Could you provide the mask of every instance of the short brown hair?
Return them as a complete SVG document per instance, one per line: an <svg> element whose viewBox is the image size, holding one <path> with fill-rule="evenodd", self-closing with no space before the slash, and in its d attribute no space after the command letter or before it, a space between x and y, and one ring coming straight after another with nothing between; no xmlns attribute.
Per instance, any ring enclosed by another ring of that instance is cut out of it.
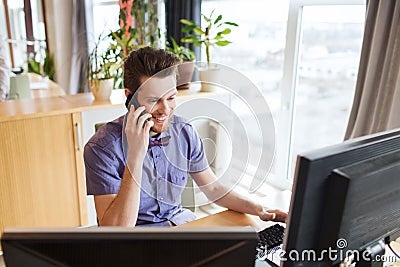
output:
<svg viewBox="0 0 400 267"><path fill-rule="evenodd" d="M176 66L181 62L180 58L175 55L171 53L161 49L157 49L150 46L147 46L131 52L124 62L124 87L130 90L131 93L134 94L141 84L140 80L144 77L151 77L156 74L162 71L162 70L166 70L161 77L165 77L174 74L176 75Z"/></svg>

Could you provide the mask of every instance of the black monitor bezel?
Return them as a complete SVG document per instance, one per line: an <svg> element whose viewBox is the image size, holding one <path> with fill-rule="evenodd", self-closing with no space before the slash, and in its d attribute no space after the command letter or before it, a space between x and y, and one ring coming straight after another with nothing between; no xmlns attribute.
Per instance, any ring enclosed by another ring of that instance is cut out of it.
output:
<svg viewBox="0 0 400 267"><path fill-rule="evenodd" d="M95 246L104 252L106 248L113 247L112 244L118 244L119 249L128 243L132 247L144 247L140 253L131 250L122 252L111 249L108 256L100 255L104 261L105 259L114 266L128 266L134 262L148 266L156 266L155 260L147 257L161 257L167 266L185 266L187 262L194 262L200 266L217 266L223 262L239 262L249 266L254 265L255 257L255 249L259 240L254 229L250 227L201 227L197 228L187 227L178 228L160 227L137 227L133 228L117 227L93 227L91 228L6 228L1 239L5 262L11 266L22 266L27 262L35 262L37 266L85 266L88 262L87 256L95 266L100 266L98 255L91 250L86 250L89 246ZM42 251L54 245L59 250L66 247L72 250L65 250L66 256L77 257L74 264L65 264L65 255L58 258L53 255L61 255ZM204 248L215 246L210 250L216 253L208 254L202 258L197 254L205 255L199 249L190 250L189 248ZM173 253L164 256L161 250L151 249L159 247L159 241L169 246L165 249ZM123 258L114 262L108 259L118 256ZM176 243L183 250L173 249ZM76 245L83 249L77 252Z"/></svg>

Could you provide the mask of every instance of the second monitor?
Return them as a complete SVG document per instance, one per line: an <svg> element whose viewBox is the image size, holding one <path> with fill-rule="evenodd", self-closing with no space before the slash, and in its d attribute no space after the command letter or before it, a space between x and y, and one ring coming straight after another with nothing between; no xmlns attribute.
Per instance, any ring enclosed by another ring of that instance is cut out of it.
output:
<svg viewBox="0 0 400 267"><path fill-rule="evenodd" d="M281 263L286 267L301 266L331 266L322 260L310 260L301 256L306 252L308 253L313 251L317 253L321 250L321 243L325 236L333 234L325 231L331 231L322 228L325 213L330 211L326 210L328 201L340 201L340 194L328 196L330 175L335 169L340 168L374 158L378 158L389 153L400 153L400 129L384 132L347 141L337 145L317 150L313 152L302 155L298 157L294 181L286 234L286 239L284 243L285 261ZM289 257L291 252L294 257ZM392 218L396 221L396 217Z"/></svg>

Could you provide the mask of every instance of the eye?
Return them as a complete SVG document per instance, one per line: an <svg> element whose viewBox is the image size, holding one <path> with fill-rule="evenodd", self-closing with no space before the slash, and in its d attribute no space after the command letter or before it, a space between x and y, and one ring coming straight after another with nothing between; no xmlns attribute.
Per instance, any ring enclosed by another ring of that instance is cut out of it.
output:
<svg viewBox="0 0 400 267"><path fill-rule="evenodd" d="M173 100L177 97L176 96L172 96L167 99L169 100Z"/></svg>

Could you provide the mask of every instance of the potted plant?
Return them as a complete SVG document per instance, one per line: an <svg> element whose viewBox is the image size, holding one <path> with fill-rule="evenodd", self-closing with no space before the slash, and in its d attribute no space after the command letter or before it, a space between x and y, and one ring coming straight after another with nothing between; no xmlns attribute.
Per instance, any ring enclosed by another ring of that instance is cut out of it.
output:
<svg viewBox="0 0 400 267"><path fill-rule="evenodd" d="M210 49L215 46L227 46L232 42L228 40L225 37L231 33L231 27L236 27L239 25L233 22L222 21L222 15L218 15L215 19L213 10L209 16L201 14L205 22L205 26L203 27L190 20L185 19L181 19L180 22L185 25L182 29L182 32L189 32L190 34L180 40L185 43L191 43L195 46L205 47L206 59L207 64L199 69L200 80L202 81L202 91L213 91L214 87L208 82L214 83L218 83L218 69L211 64L211 53Z"/></svg>
<svg viewBox="0 0 400 267"><path fill-rule="evenodd" d="M179 46L173 37L171 37L172 46L167 42L166 50L178 56L183 62L182 64L178 65L177 90L189 89L193 74L194 70L194 62L196 58L194 52L188 48L183 46Z"/></svg>
<svg viewBox="0 0 400 267"><path fill-rule="evenodd" d="M105 51L101 51L100 47L102 36L100 36L99 39L91 53L89 54L87 62L87 77L90 83L91 90L96 100L101 100L101 101L109 99L109 98L114 87L114 81L117 72L121 64L118 59L110 45Z"/></svg>
<svg viewBox="0 0 400 267"><path fill-rule="evenodd" d="M134 0L120 0L119 3L120 8L119 19L120 29L113 31L107 36L110 38L110 51L114 54L119 65L119 67L115 75L115 88L123 88L123 63L124 61L131 51L149 45L158 47L161 35L160 30L158 26L158 22L156 6L157 6L156 1Z"/></svg>

